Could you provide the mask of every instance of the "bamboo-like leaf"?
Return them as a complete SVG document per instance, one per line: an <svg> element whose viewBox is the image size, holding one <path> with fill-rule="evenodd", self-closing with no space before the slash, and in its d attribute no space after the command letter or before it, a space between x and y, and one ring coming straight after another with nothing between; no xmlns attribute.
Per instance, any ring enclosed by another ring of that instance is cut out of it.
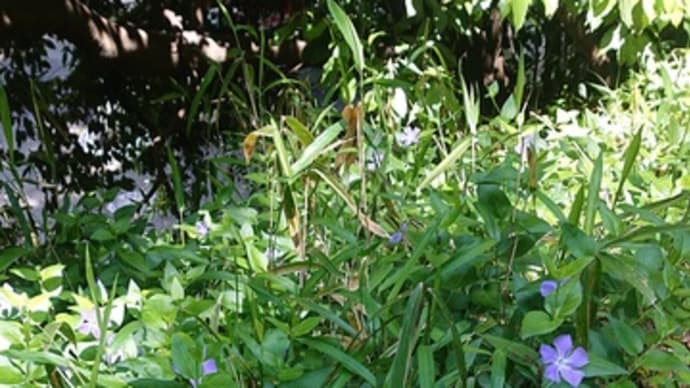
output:
<svg viewBox="0 0 690 388"><path fill-rule="evenodd" d="M364 62L364 57L362 45L352 22L342 8L333 0L328 0L327 5L329 12L334 19L336 26L343 36L352 53L356 68L359 74L363 74Z"/></svg>
<svg viewBox="0 0 690 388"><path fill-rule="evenodd" d="M453 162L454 163L466 152L472 142L470 137L464 139L449 153L447 157L428 174L419 186L419 191L425 187L438 176L453 166Z"/></svg>
<svg viewBox="0 0 690 388"><path fill-rule="evenodd" d="M423 305L422 294L422 285L418 284L412 292L410 296L403 316L402 327L400 331L398 346L388 380L386 386L393 387L404 387L408 386L407 379L412 360L412 350L416 342L419 333L417 329L419 317Z"/></svg>
<svg viewBox="0 0 690 388"><path fill-rule="evenodd" d="M202 79L201 83L199 84L199 88L192 100L189 112L187 113L186 130L188 135L194 121L196 120L199 107L201 100L205 94L208 87L211 83L215 77L217 69L217 64L212 63L206 73Z"/></svg>
<svg viewBox="0 0 690 388"><path fill-rule="evenodd" d="M624 153L624 164L619 183L613 200L612 207L614 207L620 197L622 190L627 179L631 171L640 148L642 127L636 132L636 133Z"/></svg>
<svg viewBox="0 0 690 388"><path fill-rule="evenodd" d="M290 168L292 172L293 176L310 166L315 159L324 152L324 151L337 137L343 128L341 123L336 123L327 128L325 131L315 138L313 142L305 149L300 157Z"/></svg>
<svg viewBox="0 0 690 388"><path fill-rule="evenodd" d="M175 199L178 211L181 216L184 210L184 192L182 184L182 180L179 168L172 151L168 145L167 150L168 160L171 168Z"/></svg>
<svg viewBox="0 0 690 388"><path fill-rule="evenodd" d="M585 217L584 230L586 234L591 236L593 231L597 207L599 200L599 192L601 184L603 165L603 154L601 151L594 163L593 170L589 182L587 200L585 211Z"/></svg>
<svg viewBox="0 0 690 388"><path fill-rule="evenodd" d="M433 351L430 345L423 345L418 348L417 352L418 360L418 371L420 388L433 388L434 384L435 370L433 355Z"/></svg>
<svg viewBox="0 0 690 388"><path fill-rule="evenodd" d="M298 120L291 116L285 117L285 121L288 126L295 134L302 144L302 145L306 147L314 141L314 137L307 127Z"/></svg>
<svg viewBox="0 0 690 388"><path fill-rule="evenodd" d="M330 174L318 168L311 169L325 182L345 201L348 206L357 216L361 224L368 230L375 235L386 238L390 235L377 223L372 220L365 214L358 210L358 208L355 202L345 189L337 180L337 179Z"/></svg>
<svg viewBox="0 0 690 388"><path fill-rule="evenodd" d="M0 122L2 125L6 143L8 146L8 150L10 157L10 159L13 163L14 157L14 149L15 145L11 123L11 113L6 92L4 88L0 84Z"/></svg>
<svg viewBox="0 0 690 388"><path fill-rule="evenodd" d="M525 21L528 9L532 1L533 0L511 0L510 4L511 8L512 19L513 25L515 28L516 32L520 30Z"/></svg>
<svg viewBox="0 0 690 388"><path fill-rule="evenodd" d="M376 378L372 372L368 370L365 366L338 348L328 343L319 340L305 339L298 339L298 341L318 351L340 363L344 368L361 377L366 381L373 386L376 386Z"/></svg>

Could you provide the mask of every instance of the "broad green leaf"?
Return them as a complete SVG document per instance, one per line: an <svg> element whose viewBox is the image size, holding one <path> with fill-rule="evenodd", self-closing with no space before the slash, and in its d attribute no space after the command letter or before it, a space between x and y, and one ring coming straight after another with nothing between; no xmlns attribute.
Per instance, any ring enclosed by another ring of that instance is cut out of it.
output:
<svg viewBox="0 0 690 388"><path fill-rule="evenodd" d="M310 165L314 160L326 150L337 137L343 128L342 123L337 123L330 126L313 140L302 153L301 157L289 168L295 176Z"/></svg>
<svg viewBox="0 0 690 388"><path fill-rule="evenodd" d="M609 316L609 323L617 341L616 341L623 349L627 353L634 356L642 352L644 345L642 338L639 332L623 321Z"/></svg>
<svg viewBox="0 0 690 388"><path fill-rule="evenodd" d="M373 386L377 386L376 378L372 372L368 370L365 366L338 348L326 342L320 340L306 339L298 339L298 341L320 352L338 362L347 370L359 376Z"/></svg>
<svg viewBox="0 0 690 388"><path fill-rule="evenodd" d="M555 317L565 319L575 312L580 305L582 301L583 294L581 285L578 277L574 276L563 284L559 285L556 291L547 296L545 302L545 310Z"/></svg>
<svg viewBox="0 0 690 388"><path fill-rule="evenodd" d="M343 36L351 51L357 70L360 75L363 73L364 65L364 57L363 48L353 23L341 7L333 0L327 0L327 5L329 12L334 19L337 27Z"/></svg>
<svg viewBox="0 0 690 388"><path fill-rule="evenodd" d="M627 370L611 362L592 353L588 353L589 362L583 369L586 377L600 377L622 375L626 375L630 373Z"/></svg>
<svg viewBox="0 0 690 388"><path fill-rule="evenodd" d="M520 30L524 23L526 18L527 12L532 0L511 0L510 3L511 7L512 21L516 32Z"/></svg>
<svg viewBox="0 0 690 388"><path fill-rule="evenodd" d="M618 0L619 11L620 17L624 24L629 28L633 27L633 19L632 12L634 7L638 2L640 0Z"/></svg>
<svg viewBox="0 0 690 388"><path fill-rule="evenodd" d="M570 277L577 276L594 260L594 256L585 256L578 259L569 262L565 265L558 267L555 272L554 276L560 279L564 279Z"/></svg>
<svg viewBox="0 0 690 388"><path fill-rule="evenodd" d="M0 365L0 384L6 384L10 385L19 384L24 381L24 373L17 369L11 365Z"/></svg>
<svg viewBox="0 0 690 388"><path fill-rule="evenodd" d="M291 334L296 337L303 336L310 333L323 319L322 317L310 317L300 321L298 324L291 328Z"/></svg>
<svg viewBox="0 0 690 388"><path fill-rule="evenodd" d="M196 346L191 337L185 333L177 332L172 336L171 343L171 356L173 365L179 372L183 376L190 379L196 379L198 374L198 366L201 362L196 356L195 352Z"/></svg>
<svg viewBox="0 0 690 388"><path fill-rule="evenodd" d="M650 349L641 356L637 361L637 365L642 368L654 371L664 372L675 371L689 371L690 369L687 365L672 353L658 349Z"/></svg>
<svg viewBox="0 0 690 388"><path fill-rule="evenodd" d="M595 240L579 229L569 223L561 223L561 232L562 240L568 251L576 258L591 257L596 253L597 247Z"/></svg>
<svg viewBox="0 0 690 388"><path fill-rule="evenodd" d="M542 311L529 311L522 320L520 335L523 339L538 335L547 334L557 329L563 323L563 319L552 319L549 315Z"/></svg>
<svg viewBox="0 0 690 388"><path fill-rule="evenodd" d="M19 247L10 247L3 249L0 253L0 272L4 272L8 268L17 260L22 257L30 253L31 251L30 249Z"/></svg>

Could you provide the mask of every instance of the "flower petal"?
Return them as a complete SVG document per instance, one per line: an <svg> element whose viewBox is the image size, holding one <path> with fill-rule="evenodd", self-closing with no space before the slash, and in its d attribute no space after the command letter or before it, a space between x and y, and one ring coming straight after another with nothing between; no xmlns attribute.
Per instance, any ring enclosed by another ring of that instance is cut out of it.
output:
<svg viewBox="0 0 690 388"><path fill-rule="evenodd" d="M572 348L572 338L568 333L563 335L559 336L554 339L554 344L557 351L560 357L565 357L571 352Z"/></svg>
<svg viewBox="0 0 690 388"><path fill-rule="evenodd" d="M540 288L540 292L543 297L545 297L553 292L557 289L558 285L559 284L555 281L549 280L542 282Z"/></svg>
<svg viewBox="0 0 690 388"><path fill-rule="evenodd" d="M208 359L202 363L202 375L206 375L215 373L218 371L217 366L214 359Z"/></svg>
<svg viewBox="0 0 690 388"><path fill-rule="evenodd" d="M571 368L567 365L563 365L560 369L561 377L572 386L577 388L582 381L584 377L584 373L577 369Z"/></svg>
<svg viewBox="0 0 690 388"><path fill-rule="evenodd" d="M581 347L577 347L572 353L566 360L566 364L572 367L580 368L588 364L588 355L586 351Z"/></svg>
<svg viewBox="0 0 690 388"><path fill-rule="evenodd" d="M544 375L545 378L555 383L559 383L561 380L558 367L554 364L553 364L546 367Z"/></svg>
<svg viewBox="0 0 690 388"><path fill-rule="evenodd" d="M539 349L540 355L541 353L542 362L545 364L550 364L555 363L558 358L558 354L556 350L552 347L551 346L542 344Z"/></svg>

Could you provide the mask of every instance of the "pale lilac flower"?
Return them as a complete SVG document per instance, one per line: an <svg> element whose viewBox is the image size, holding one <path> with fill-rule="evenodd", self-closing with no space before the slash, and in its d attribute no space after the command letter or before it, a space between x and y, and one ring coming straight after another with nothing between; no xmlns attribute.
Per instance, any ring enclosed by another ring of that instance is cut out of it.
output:
<svg viewBox="0 0 690 388"><path fill-rule="evenodd" d="M204 238L208 235L210 228L208 224L205 221L201 220L196 223L195 228L199 238Z"/></svg>
<svg viewBox="0 0 690 388"><path fill-rule="evenodd" d="M82 311L80 315L81 320L77 330L81 333L85 335L92 335L96 339L100 339L100 328L98 324L95 307L94 309Z"/></svg>
<svg viewBox="0 0 690 388"><path fill-rule="evenodd" d="M419 140L420 129L416 127L412 127L408 126L400 133L396 134L396 138L400 144L404 147L408 147L412 145L417 144Z"/></svg>
<svg viewBox="0 0 690 388"><path fill-rule="evenodd" d="M584 372L580 369L589 363L587 352L581 346L573 349L572 338L568 333L554 338L554 347L542 344L539 349L541 356L542 362L546 365L544 377L552 382L559 383L564 380L573 387L578 387L584 378Z"/></svg>
<svg viewBox="0 0 690 388"><path fill-rule="evenodd" d="M555 281L551 280L547 280L542 282L540 288L540 292L543 297L545 297L553 292L558 288L558 283Z"/></svg>

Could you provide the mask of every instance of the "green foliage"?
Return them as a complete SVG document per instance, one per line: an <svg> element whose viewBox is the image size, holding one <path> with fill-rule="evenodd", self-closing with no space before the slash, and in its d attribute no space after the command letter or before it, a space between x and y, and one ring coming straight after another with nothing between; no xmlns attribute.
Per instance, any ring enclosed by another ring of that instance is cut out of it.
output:
<svg viewBox="0 0 690 388"><path fill-rule="evenodd" d="M536 386L548 384L538 348L562 334L573 334L590 358L582 370L589 386L663 385L671 380L690 385L687 329L690 325L690 242L688 169L690 108L689 52L678 50L667 58L642 57L646 71L635 74L617 90L590 85L586 91L600 95L600 103L575 109L556 101L541 113L526 111L522 84L510 91L512 101L494 117L481 117L478 87L467 84L445 65L439 47L423 43L385 67L371 64L361 41L345 10L332 1L326 3L334 22L331 33L343 35L357 72L350 71L349 57L337 56L325 66L325 78L343 76L333 89L362 103L340 112L304 103L299 115L284 118L256 109L257 129L246 134L244 150L256 191L240 198L221 179L237 161L227 156L209 161L209 179L217 190L200 211L192 211L174 150L165 150L172 173L172 201L180 219L172 229L158 233L147 226L153 210L141 211L131 204L109 214L103 208L116 194L102 189L47 215L52 223L39 243L0 249L0 383L30 386L53 384L150 387L157 386L422 386ZM663 24L661 9L647 24L637 22L643 3L565 3L566 7L597 7L599 18L618 12L629 33ZM517 28L526 23L528 2L512 2L508 10ZM546 279L557 284L555 291L541 296L539 287ZM400 141L406 127L419 126L419 136ZM191 102L196 111L207 92L204 85ZM15 198L15 216L22 225L23 208ZM555 12L553 2L543 2L547 15Z"/></svg>

